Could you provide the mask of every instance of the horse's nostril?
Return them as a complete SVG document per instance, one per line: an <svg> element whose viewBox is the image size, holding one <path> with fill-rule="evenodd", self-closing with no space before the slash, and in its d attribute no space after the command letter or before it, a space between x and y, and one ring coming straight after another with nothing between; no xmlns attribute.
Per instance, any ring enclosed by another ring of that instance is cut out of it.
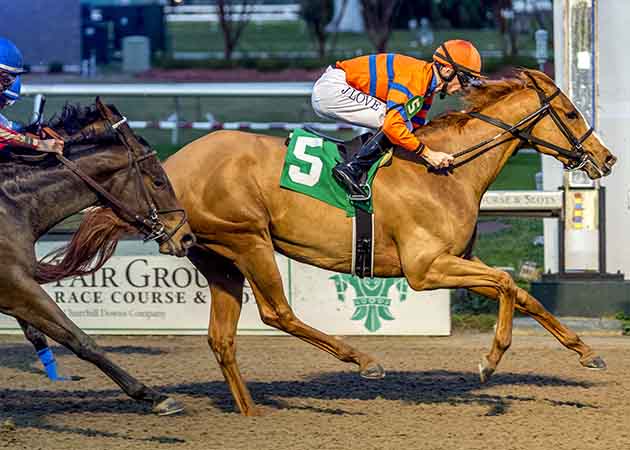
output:
<svg viewBox="0 0 630 450"><path fill-rule="evenodd" d="M187 234L182 237L182 245L187 248L189 248L196 244L196 239L194 235L192 234Z"/></svg>

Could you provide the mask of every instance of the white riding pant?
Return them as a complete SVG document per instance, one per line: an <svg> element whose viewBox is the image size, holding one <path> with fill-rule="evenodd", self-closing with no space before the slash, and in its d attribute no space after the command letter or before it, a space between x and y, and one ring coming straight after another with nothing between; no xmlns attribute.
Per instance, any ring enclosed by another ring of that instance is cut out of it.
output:
<svg viewBox="0 0 630 450"><path fill-rule="evenodd" d="M346 75L343 70L332 67L328 67L324 74L314 84L311 101L314 110L318 116L329 119L338 120L366 128L377 129L383 125L386 112L386 104L380 100L350 86L346 81Z"/></svg>

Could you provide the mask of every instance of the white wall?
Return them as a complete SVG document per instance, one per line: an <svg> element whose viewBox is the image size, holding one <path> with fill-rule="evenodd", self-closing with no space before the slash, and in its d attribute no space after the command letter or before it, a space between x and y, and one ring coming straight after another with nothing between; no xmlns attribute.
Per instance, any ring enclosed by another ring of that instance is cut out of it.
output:
<svg viewBox="0 0 630 450"><path fill-rule="evenodd" d="M564 1L554 1L554 31L553 35L554 49L555 77L556 84L564 91L567 91L565 71L565 58L564 54L565 42L564 38L565 34L564 25ZM544 271L557 272L559 267L558 252L558 219L544 219L544 236L545 240L544 257ZM543 190L555 190L562 185L562 177L563 171L562 166L556 159L546 156L542 156L543 178Z"/></svg>
<svg viewBox="0 0 630 450"><path fill-rule="evenodd" d="M628 278L630 274L630 212L630 82L630 60L628 56L630 13L630 2L626 0L596 0L599 35L597 39L598 61L597 65L599 84L599 98L597 103L598 131L604 142L619 159L611 175L602 181L602 185L606 186L607 218L607 272L615 272L620 269Z"/></svg>

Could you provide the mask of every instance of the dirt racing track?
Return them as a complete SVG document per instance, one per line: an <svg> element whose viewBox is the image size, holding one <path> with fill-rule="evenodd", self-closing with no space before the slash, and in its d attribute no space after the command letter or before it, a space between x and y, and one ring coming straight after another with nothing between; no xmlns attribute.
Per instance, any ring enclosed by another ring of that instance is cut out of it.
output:
<svg viewBox="0 0 630 450"><path fill-rule="evenodd" d="M97 337L97 341L119 363L142 380L183 402L188 410L182 415L167 417L152 416L145 407L130 400L97 369L55 346L63 374L84 376L79 382L52 383L45 379L35 355L21 336L0 336L0 448L21 449L306 449L529 449L624 449L630 441L630 338L586 336L586 340L608 362L608 371L592 372L580 367L576 355L564 349L549 336L516 336L497 373L488 384L480 387L476 368L480 356L489 346L492 336L484 334L460 334L448 338L392 337L346 338L354 345L377 356L389 371L383 380L362 380L353 368L293 338L244 336L238 338L238 358L255 400L261 407L264 415L250 419L237 414L228 390L203 336L175 337Z"/></svg>

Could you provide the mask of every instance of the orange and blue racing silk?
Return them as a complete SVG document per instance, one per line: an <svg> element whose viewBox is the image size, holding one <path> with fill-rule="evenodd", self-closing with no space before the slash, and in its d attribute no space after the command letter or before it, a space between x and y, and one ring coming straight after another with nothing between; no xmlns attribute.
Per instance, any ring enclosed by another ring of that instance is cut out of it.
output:
<svg viewBox="0 0 630 450"><path fill-rule="evenodd" d="M421 143L413 133L414 129L426 124L428 112L433 102L433 96L437 81L433 75L433 63L428 63L405 55L395 54L378 54L358 57L336 63L337 68L344 70L348 84L354 88L377 98L386 103L387 111L382 130L391 142L413 152Z"/></svg>

